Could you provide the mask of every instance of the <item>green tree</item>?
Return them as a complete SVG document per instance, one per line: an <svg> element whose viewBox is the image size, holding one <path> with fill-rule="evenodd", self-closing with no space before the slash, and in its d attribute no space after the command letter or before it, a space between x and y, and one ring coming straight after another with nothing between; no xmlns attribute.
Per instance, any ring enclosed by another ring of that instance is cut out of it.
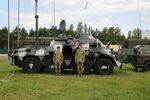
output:
<svg viewBox="0 0 150 100"><path fill-rule="evenodd" d="M123 42L125 38L125 36L121 34L124 34L122 33L121 33L121 29L117 27L116 28L114 27L109 27L111 28L104 27L100 33L99 34L99 39L105 43L110 42L112 44L119 44Z"/></svg>
<svg viewBox="0 0 150 100"><path fill-rule="evenodd" d="M88 30L87 25L86 23L84 26L84 34L87 34Z"/></svg>
<svg viewBox="0 0 150 100"><path fill-rule="evenodd" d="M142 33L141 29L137 28L136 27L133 31L133 38L137 39L141 39L142 38L142 34L140 33Z"/></svg>
<svg viewBox="0 0 150 100"><path fill-rule="evenodd" d="M73 24L71 24L68 30L73 31L74 31L73 28L74 30Z"/></svg>
<svg viewBox="0 0 150 100"><path fill-rule="evenodd" d="M130 30L128 33L128 39L131 39L132 37L132 32Z"/></svg>
<svg viewBox="0 0 150 100"><path fill-rule="evenodd" d="M13 40L17 40L18 28L17 26L11 33L10 35L10 39ZM20 27L19 30L20 32ZM20 35L20 34L19 33L19 35Z"/></svg>
<svg viewBox="0 0 150 100"><path fill-rule="evenodd" d="M20 32L20 39L24 39L23 40L28 36L28 34L25 28L22 28Z"/></svg>
<svg viewBox="0 0 150 100"><path fill-rule="evenodd" d="M133 29L133 31L129 31L128 34L128 39L141 39L142 37L142 30L138 28L134 28L136 29Z"/></svg>
<svg viewBox="0 0 150 100"><path fill-rule="evenodd" d="M54 28L52 28L48 30L49 32L49 36L52 37L57 37L60 32L58 32L60 31Z"/></svg>
<svg viewBox="0 0 150 100"><path fill-rule="evenodd" d="M89 27L88 30L88 34L92 34L92 29L93 31L92 27Z"/></svg>
<svg viewBox="0 0 150 100"><path fill-rule="evenodd" d="M76 30L77 34L82 34L83 32L83 26L82 22L79 22Z"/></svg>
<svg viewBox="0 0 150 100"><path fill-rule="evenodd" d="M7 46L8 35L8 31L7 27L2 27L2 29L0 29L0 36L1 34L0 39L0 46L1 48L5 48L6 50Z"/></svg>
<svg viewBox="0 0 150 100"><path fill-rule="evenodd" d="M49 35L49 30L46 28L39 28L39 29L38 33L39 37L48 37Z"/></svg>
<svg viewBox="0 0 150 100"><path fill-rule="evenodd" d="M32 28L29 32L29 37L34 37L35 35L35 33L33 29Z"/></svg>
<svg viewBox="0 0 150 100"><path fill-rule="evenodd" d="M76 34L75 33L73 29L74 28L72 23L69 28L66 32L67 36L71 37L75 37Z"/></svg>

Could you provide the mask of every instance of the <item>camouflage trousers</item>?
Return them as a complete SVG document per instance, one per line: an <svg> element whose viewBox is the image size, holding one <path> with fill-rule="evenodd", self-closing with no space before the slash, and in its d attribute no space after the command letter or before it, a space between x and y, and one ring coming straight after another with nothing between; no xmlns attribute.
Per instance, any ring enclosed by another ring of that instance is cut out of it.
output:
<svg viewBox="0 0 150 100"><path fill-rule="evenodd" d="M61 63L60 62L56 62L55 65L55 71L57 76L59 74L60 76L61 70Z"/></svg>
<svg viewBox="0 0 150 100"><path fill-rule="evenodd" d="M77 62L77 69L79 76L82 76L83 72L83 62Z"/></svg>

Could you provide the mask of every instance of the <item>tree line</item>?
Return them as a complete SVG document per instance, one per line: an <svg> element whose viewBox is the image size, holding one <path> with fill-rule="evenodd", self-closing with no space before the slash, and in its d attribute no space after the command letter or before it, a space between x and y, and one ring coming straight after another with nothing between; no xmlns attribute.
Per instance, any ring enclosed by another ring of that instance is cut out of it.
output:
<svg viewBox="0 0 150 100"><path fill-rule="evenodd" d="M99 39L105 44L109 42L112 44L120 44L126 39L124 35L119 27L104 27L104 28L100 30L101 29L93 29L92 27L88 27L87 24L83 24L82 22L79 22L76 29L74 28L73 24L70 25L68 29L65 30L65 34L69 37L75 38L78 34L90 34ZM12 40L17 40L17 34L19 29L19 39L22 40L26 40L26 37L35 37L35 33L34 29L30 29L28 32L25 28L20 28L16 27L15 29L10 32L10 42L14 41ZM58 29L49 28L43 27L45 28L39 28L38 32L38 36L41 37L57 37L59 33L60 33ZM0 40L0 48L7 48L7 36L8 31L7 27L4 27L0 29L0 35L1 33ZM129 31L128 33L128 37L129 39L134 38L141 38L140 29L134 29L133 31Z"/></svg>

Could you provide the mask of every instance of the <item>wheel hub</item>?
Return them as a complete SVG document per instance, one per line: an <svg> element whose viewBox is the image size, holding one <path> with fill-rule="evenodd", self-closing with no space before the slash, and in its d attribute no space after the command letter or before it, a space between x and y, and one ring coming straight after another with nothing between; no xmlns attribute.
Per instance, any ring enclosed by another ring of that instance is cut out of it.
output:
<svg viewBox="0 0 150 100"><path fill-rule="evenodd" d="M49 65L50 70L51 69L54 69L56 67L53 65Z"/></svg>
<svg viewBox="0 0 150 100"><path fill-rule="evenodd" d="M34 64L32 63L29 64L30 69L33 69Z"/></svg>
<svg viewBox="0 0 150 100"><path fill-rule="evenodd" d="M102 70L106 70L110 67L105 65L104 65L102 66L101 67Z"/></svg>

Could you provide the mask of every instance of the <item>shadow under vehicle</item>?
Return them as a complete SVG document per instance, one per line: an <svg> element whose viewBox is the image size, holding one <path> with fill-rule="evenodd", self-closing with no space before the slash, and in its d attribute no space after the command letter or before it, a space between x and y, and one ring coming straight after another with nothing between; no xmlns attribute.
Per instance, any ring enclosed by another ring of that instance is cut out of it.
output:
<svg viewBox="0 0 150 100"><path fill-rule="evenodd" d="M85 51L85 55L84 70L83 69L84 74L89 74L92 68L96 74L107 75L113 74L112 73L115 65L116 66L121 67L121 63L119 62L114 54L104 46L102 42L95 38L91 35L87 34L81 34L79 35L75 38L68 38L65 34L65 29L66 23L63 19L60 24L59 33L60 31L60 33L56 39L52 40L49 46L45 46L39 45L26 48L21 48L10 51L8 55L9 57L10 64L14 64L22 68L25 73L37 73L42 71L50 73L54 73L55 71L55 67L53 61L53 55L57 47L60 46L60 48L63 54L64 58L64 60L62 66L62 70L65 69L72 69L76 74L77 70L77 67L75 63L75 53L78 48L79 43L81 43Z"/></svg>

